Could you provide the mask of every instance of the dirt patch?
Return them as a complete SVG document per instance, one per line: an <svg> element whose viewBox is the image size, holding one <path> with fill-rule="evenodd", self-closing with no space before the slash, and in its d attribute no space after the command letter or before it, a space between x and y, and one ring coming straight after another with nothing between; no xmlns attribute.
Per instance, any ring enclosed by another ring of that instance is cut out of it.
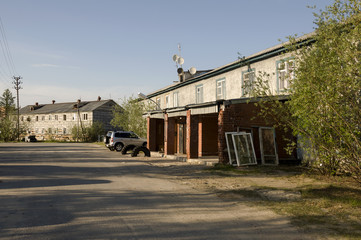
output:
<svg viewBox="0 0 361 240"><path fill-rule="evenodd" d="M302 168L293 166L285 166L269 167L257 166L236 168L230 167L208 167L163 159L159 161L149 161L149 164L156 166L167 172L167 177L200 190L212 192L225 201L240 202L263 208L267 208L290 218L292 223L306 231L318 239L361 239L361 186L345 178L336 178L332 179L310 174Z"/></svg>

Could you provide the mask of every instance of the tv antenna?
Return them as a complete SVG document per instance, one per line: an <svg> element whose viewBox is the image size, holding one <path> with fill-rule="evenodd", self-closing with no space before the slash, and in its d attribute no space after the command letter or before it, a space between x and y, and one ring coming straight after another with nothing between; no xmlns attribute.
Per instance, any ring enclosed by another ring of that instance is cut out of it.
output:
<svg viewBox="0 0 361 240"><path fill-rule="evenodd" d="M182 66L184 63L184 59L181 55L181 45L182 44L178 43L178 55L176 54L174 54L172 58L175 63L176 63L177 71L178 75L183 74L184 71L183 70ZM193 76L196 72L196 68L192 67L191 68L189 71Z"/></svg>

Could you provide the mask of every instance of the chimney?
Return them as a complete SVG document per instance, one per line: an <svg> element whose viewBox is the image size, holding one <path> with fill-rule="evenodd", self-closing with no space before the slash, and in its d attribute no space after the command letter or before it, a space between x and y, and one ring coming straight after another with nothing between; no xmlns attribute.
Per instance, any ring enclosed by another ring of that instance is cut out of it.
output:
<svg viewBox="0 0 361 240"><path fill-rule="evenodd" d="M38 106L39 105L37 101L35 104L35 106Z"/></svg>
<svg viewBox="0 0 361 240"><path fill-rule="evenodd" d="M100 101L101 99L100 95L99 97L98 95L97 101Z"/></svg>
<svg viewBox="0 0 361 240"><path fill-rule="evenodd" d="M55 104L55 100L52 100L52 104Z"/></svg>
<svg viewBox="0 0 361 240"><path fill-rule="evenodd" d="M179 81L182 82L185 80L184 77L184 72L182 68L178 68L177 71L179 77Z"/></svg>

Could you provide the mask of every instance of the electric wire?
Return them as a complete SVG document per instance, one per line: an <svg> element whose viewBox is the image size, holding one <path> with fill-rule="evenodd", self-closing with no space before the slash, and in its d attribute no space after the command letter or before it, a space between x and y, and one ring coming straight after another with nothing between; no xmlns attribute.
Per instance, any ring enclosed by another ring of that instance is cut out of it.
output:
<svg viewBox="0 0 361 240"><path fill-rule="evenodd" d="M7 64L11 74L15 76L16 75L16 71L12 56L10 50L7 39L5 29L3 25L3 23L1 17L0 18L0 30L3 41L1 42L3 42L2 46L5 59L6 63ZM4 48L3 46L4 44ZM4 49L5 47L5 51Z"/></svg>

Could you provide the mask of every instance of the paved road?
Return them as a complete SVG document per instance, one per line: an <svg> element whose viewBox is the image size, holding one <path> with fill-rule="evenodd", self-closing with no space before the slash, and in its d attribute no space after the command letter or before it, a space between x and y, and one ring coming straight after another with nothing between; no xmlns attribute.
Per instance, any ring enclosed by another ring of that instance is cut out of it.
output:
<svg viewBox="0 0 361 240"><path fill-rule="evenodd" d="M0 145L0 239L34 239L38 240L47 239L213 239L306 239L303 235L290 225L287 219L267 211L248 207L239 202L221 200L213 194L194 189L169 176L168 168L156 166L151 162L168 160L134 158L126 157L93 144L7 143Z"/></svg>

